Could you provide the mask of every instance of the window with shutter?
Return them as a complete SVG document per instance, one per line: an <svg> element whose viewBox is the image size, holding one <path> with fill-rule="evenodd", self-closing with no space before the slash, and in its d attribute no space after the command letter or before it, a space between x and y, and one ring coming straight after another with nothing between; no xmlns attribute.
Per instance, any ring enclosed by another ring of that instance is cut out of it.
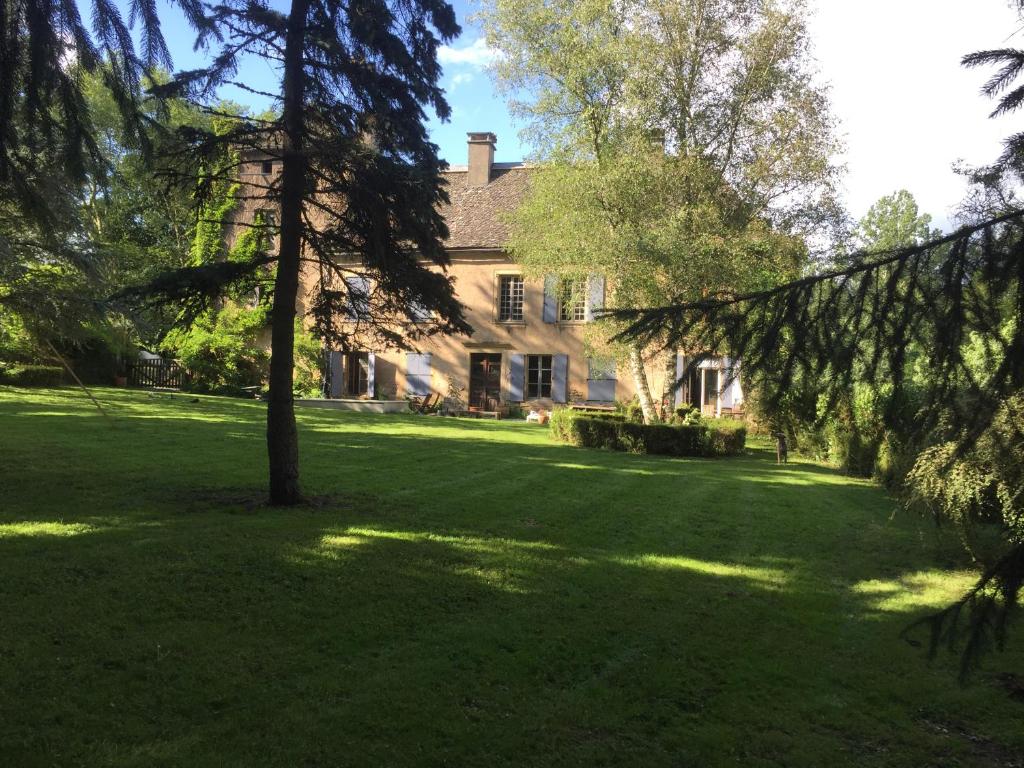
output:
<svg viewBox="0 0 1024 768"><path fill-rule="evenodd" d="M581 322L587 319L587 283L585 279L569 278L561 282L559 293L559 319L563 322Z"/></svg>
<svg viewBox="0 0 1024 768"><path fill-rule="evenodd" d="M527 355L526 395L527 399L538 398L550 398L552 394L552 355Z"/></svg>

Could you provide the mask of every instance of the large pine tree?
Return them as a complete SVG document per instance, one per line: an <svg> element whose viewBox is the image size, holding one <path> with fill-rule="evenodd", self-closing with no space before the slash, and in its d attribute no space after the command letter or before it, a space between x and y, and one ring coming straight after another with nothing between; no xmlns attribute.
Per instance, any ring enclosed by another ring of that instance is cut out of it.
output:
<svg viewBox="0 0 1024 768"><path fill-rule="evenodd" d="M445 266L445 226L436 209L445 196L440 175L442 166L424 128L425 107L446 119L449 110L439 86L437 47L460 32L451 6L442 0L295 0L284 13L263 0L204 3L199 0L175 0L197 32L197 47L211 52L208 67L180 73L153 91L158 97L181 96L216 114L218 87L235 79L244 61L262 57L280 76L278 87L265 94L277 100L276 117L267 120L239 119L229 131L182 130L173 173L186 183L198 183L200 201L218 185L220 174L237 175L238 167L223 167L224 156L279 158L283 170L278 180L257 192L280 206L278 252L246 260L202 264L163 275L137 294L183 307L183 321L236 284L275 267L268 431L272 501L287 504L299 500L297 440L292 403L292 349L301 264L319 274L311 308L322 336L343 346L369 334L394 345L427 333L469 331L447 275L429 266ZM0 0L0 206L12 221L26 220L40 233L66 231L65 198L103 162L83 93L83 73L99 72L119 103L128 137L144 145L140 104L146 73L171 63L154 1L130 0L128 23L111 0L92 0L91 24L84 21L75 0ZM26 250L8 248L0 231L0 267L19 270ZM360 327L338 326L338 317L357 315ZM355 259L363 264L353 275L341 267ZM35 250L61 246L39 237ZM192 172L182 174L182 157L194 161ZM88 254L89 243L77 243L74 256ZM134 47L130 23L135 23L140 48ZM369 301L372 314L360 310Z"/></svg>
<svg viewBox="0 0 1024 768"><path fill-rule="evenodd" d="M309 306L323 340L345 348L369 337L397 346L424 334L470 331L443 268L448 262L442 243L448 232L437 208L445 199L441 162L426 133L424 108L432 108L443 120L450 114L439 83L438 45L459 33L452 8L441 0L294 0L286 13L261 2L230 0L210 7L209 28L222 34L209 67L177 74L170 82L153 90L158 96L180 96L214 111L217 88L234 80L245 59L262 58L280 71L279 90L266 93L278 102L273 118L237 120L228 131L182 130L185 153L196 160L195 177L203 179L200 195L219 179L215 169L229 147L242 163L267 158L281 161L282 172L264 184L248 184L249 193L279 204L279 219L270 225L279 237L277 254L257 254L248 260L201 264L161 276L143 292L160 301L181 302L187 319L233 284L275 267L267 433L272 504L293 504L299 501L297 434L293 408L293 355L296 309L303 269L316 278ZM239 167L227 167L218 173L236 175ZM338 321L348 317L357 319L356 327ZM199 44L216 42L205 33Z"/></svg>

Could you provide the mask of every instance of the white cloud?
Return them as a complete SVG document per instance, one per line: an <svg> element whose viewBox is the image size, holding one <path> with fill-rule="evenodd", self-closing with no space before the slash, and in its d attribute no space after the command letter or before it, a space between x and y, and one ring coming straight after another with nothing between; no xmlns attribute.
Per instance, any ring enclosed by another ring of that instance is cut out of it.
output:
<svg viewBox="0 0 1024 768"><path fill-rule="evenodd" d="M438 50L438 59L445 64L465 64L475 67L482 67L492 62L498 55L498 51L488 46L485 39L482 35L468 45L457 48L445 45L441 46Z"/></svg>
<svg viewBox="0 0 1024 768"><path fill-rule="evenodd" d="M474 78L473 73L457 73L452 77L449 91L450 90L454 90L459 85L471 82Z"/></svg>
<svg viewBox="0 0 1024 768"><path fill-rule="evenodd" d="M1019 116L1004 120L987 119L994 103L978 94L991 69L964 70L959 63L962 55L978 49L1016 46L1020 42L1007 37L1019 28L1015 14L1003 0L899 0L863 0L858 3L838 3L833 0L816 0L810 31L822 78L831 83L834 111L847 144L846 200L850 213L858 219L877 198L904 187L914 194L922 210L932 214L937 225L948 226L950 215L967 191L962 179L952 172L951 165L960 158L973 165L991 162L1001 153L1001 139L1015 131Z"/></svg>

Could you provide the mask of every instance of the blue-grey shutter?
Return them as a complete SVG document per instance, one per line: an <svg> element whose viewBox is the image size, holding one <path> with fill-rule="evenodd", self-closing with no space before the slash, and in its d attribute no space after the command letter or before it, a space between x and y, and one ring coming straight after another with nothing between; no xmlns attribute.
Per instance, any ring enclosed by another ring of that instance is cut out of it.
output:
<svg viewBox="0 0 1024 768"><path fill-rule="evenodd" d="M368 356L368 372L367 376L368 384L367 393L370 398L375 398L375 353L369 351Z"/></svg>
<svg viewBox="0 0 1024 768"><path fill-rule="evenodd" d="M595 313L603 309L604 304L605 284L605 280L603 276L599 275L590 275L588 279L588 292L586 308L586 320L591 321L595 319Z"/></svg>
<svg viewBox="0 0 1024 768"><path fill-rule="evenodd" d="M406 353L406 380L407 394L413 396L425 396L430 394L431 384L431 354Z"/></svg>
<svg viewBox="0 0 1024 768"><path fill-rule="evenodd" d="M546 275L544 279L543 308L543 322L548 323L555 323L558 318L558 299L557 295L558 287L558 277L555 275Z"/></svg>
<svg viewBox="0 0 1024 768"><path fill-rule="evenodd" d="M683 396L683 386L681 380L686 367L686 359L684 354L676 353L675 375L676 375L674 404L676 408L682 406Z"/></svg>
<svg viewBox="0 0 1024 768"><path fill-rule="evenodd" d="M525 356L522 354L511 354L509 357L509 401L514 402L522 402L523 400L525 373Z"/></svg>
<svg viewBox="0 0 1024 768"><path fill-rule="evenodd" d="M330 350L329 355L330 385L329 397L334 398L342 397L344 381L344 360L343 353L339 350Z"/></svg>
<svg viewBox="0 0 1024 768"><path fill-rule="evenodd" d="M554 402L563 403L567 402L567 385L568 363L568 356L563 354L553 355L552 366L552 399Z"/></svg>

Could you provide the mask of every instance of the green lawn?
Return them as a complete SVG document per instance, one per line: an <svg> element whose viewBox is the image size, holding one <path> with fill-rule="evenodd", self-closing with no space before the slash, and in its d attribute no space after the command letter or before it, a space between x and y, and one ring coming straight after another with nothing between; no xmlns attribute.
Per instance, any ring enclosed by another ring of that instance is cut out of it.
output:
<svg viewBox="0 0 1024 768"><path fill-rule="evenodd" d="M27 391L0 387L0 764L15 766L530 766L1020 766L1024 748L1024 704L1011 699L1000 681L1005 673L1024 674L1024 627L966 688L957 686L955 661L945 656L933 665L897 635L910 620L956 596L973 579L953 544L869 484L801 460L779 468L763 448L738 459L685 460L613 454L554 445L545 428L527 424L299 411L303 483L313 502L298 510L261 507L265 470L261 403L100 390L110 423L76 390Z"/></svg>

